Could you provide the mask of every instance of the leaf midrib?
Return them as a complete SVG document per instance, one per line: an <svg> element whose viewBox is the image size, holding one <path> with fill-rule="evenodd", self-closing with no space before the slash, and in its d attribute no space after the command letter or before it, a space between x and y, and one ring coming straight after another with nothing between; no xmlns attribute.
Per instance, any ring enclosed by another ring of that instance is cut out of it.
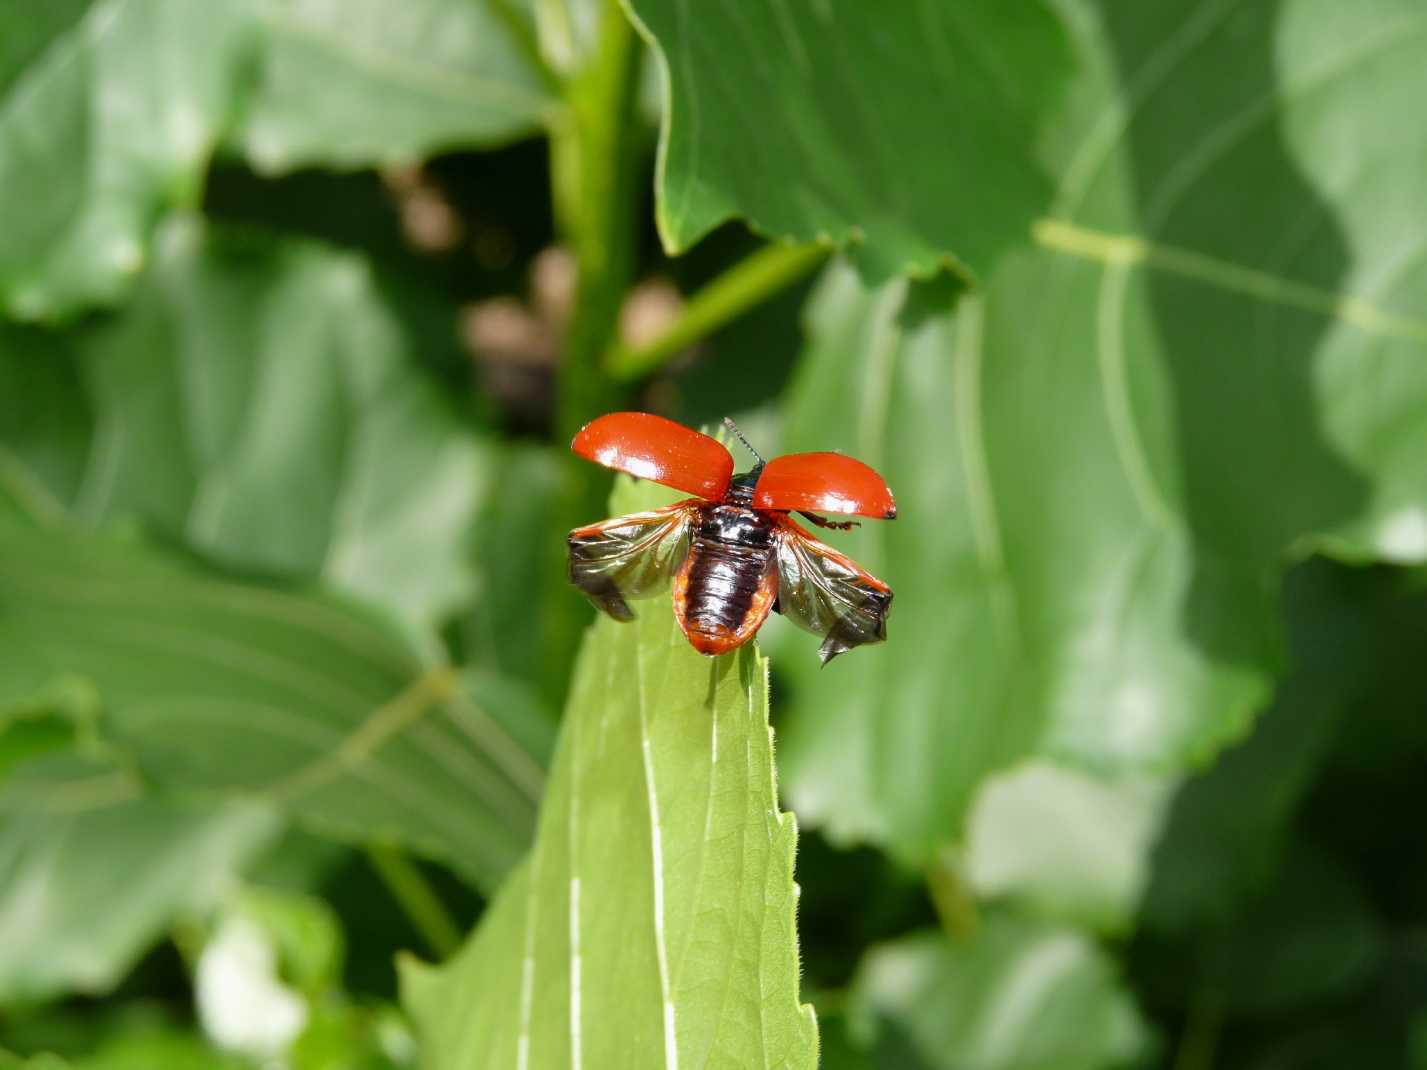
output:
<svg viewBox="0 0 1427 1070"><path fill-rule="evenodd" d="M1111 232L1058 219L1042 218L1032 224L1032 241L1040 247L1073 258L1103 265L1143 266L1268 303L1311 312L1355 328L1367 334L1403 340L1427 347L1427 320L1389 312L1367 299L1304 283L1193 250L1151 241L1134 234Z"/></svg>

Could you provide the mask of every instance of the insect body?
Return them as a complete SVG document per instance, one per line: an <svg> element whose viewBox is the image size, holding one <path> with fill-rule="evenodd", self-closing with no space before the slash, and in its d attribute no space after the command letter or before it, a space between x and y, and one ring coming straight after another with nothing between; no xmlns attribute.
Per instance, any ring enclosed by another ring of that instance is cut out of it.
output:
<svg viewBox="0 0 1427 1070"><path fill-rule="evenodd" d="M615 413L593 420L576 435L571 449L589 460L696 495L663 509L629 515L574 530L569 535L570 579L597 607L622 622L633 618L628 601L655 594L672 580L675 617L694 649L711 656L734 650L753 636L772 609L824 639L818 655L824 663L853 646L885 640L885 620L893 596L890 588L794 522L789 514L799 511L820 526L847 528L851 523L828 521L818 514L825 512L894 519L895 502L884 481L866 464L836 453L794 454L759 463L750 471L735 476L733 458L719 441L660 417L642 413Z"/></svg>

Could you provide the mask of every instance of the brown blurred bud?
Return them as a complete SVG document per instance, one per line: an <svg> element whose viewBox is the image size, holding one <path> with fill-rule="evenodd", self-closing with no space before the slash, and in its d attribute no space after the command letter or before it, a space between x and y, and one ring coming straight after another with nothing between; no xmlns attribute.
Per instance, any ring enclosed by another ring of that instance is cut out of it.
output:
<svg viewBox="0 0 1427 1070"><path fill-rule="evenodd" d="M570 251L560 246L551 246L540 252L534 259L531 269L531 295L537 314L560 332L568 325L573 310L578 282L578 271L574 257Z"/></svg>
<svg viewBox="0 0 1427 1070"><path fill-rule="evenodd" d="M409 245L420 252L436 254L450 252L461 243L465 230L463 223L438 183L419 168L391 169L382 175L396 202L404 237Z"/></svg>
<svg viewBox="0 0 1427 1070"><path fill-rule="evenodd" d="M682 311L685 302L677 289L668 279L650 279L637 284L628 295L621 310L620 323L620 339L627 347L638 348L652 342L662 334Z"/></svg>

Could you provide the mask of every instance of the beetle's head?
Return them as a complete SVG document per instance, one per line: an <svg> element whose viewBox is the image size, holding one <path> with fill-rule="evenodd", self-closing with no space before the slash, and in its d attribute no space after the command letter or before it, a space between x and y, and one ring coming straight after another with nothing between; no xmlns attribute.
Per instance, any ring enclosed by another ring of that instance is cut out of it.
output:
<svg viewBox="0 0 1427 1070"><path fill-rule="evenodd" d="M736 474L731 481L724 500L731 504L735 504L747 506L751 503L755 486L765 466L761 459L753 469L743 473Z"/></svg>

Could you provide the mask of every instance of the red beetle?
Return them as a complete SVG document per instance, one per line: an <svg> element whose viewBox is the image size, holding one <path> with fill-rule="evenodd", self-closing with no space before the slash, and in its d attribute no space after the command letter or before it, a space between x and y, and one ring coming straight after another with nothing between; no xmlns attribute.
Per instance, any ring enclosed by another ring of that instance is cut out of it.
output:
<svg viewBox="0 0 1427 1070"><path fill-rule="evenodd" d="M709 657L734 650L753 636L772 609L824 640L818 653L823 663L855 646L885 640L885 620L893 597L890 588L794 522L789 514L796 511L822 527L848 529L854 524L825 520L821 512L890 519L897 515L892 493L874 469L850 457L825 452L785 455L765 464L730 420L725 423L758 461L752 471L735 475L733 457L720 441L653 414L621 412L594 419L575 436L571 449L596 463L696 495L666 508L611 519L569 532L570 579L598 608L621 622L634 618L627 600L653 595L672 579L675 617L693 647Z"/></svg>

